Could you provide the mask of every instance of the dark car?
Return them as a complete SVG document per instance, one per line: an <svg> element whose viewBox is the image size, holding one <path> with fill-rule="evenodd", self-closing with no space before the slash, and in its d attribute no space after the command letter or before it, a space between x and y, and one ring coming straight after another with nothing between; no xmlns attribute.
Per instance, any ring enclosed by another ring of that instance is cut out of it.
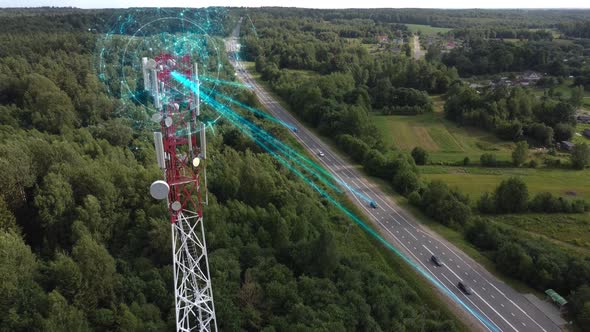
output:
<svg viewBox="0 0 590 332"><path fill-rule="evenodd" d="M441 261L437 256L433 255L431 256L431 260L436 266L440 266L439 267L443 265Z"/></svg>
<svg viewBox="0 0 590 332"><path fill-rule="evenodd" d="M376 209L377 208L377 204L373 201L372 200L369 204L372 208Z"/></svg>
<svg viewBox="0 0 590 332"><path fill-rule="evenodd" d="M298 129L296 127L292 127L291 130L296 133L298 132Z"/></svg>
<svg viewBox="0 0 590 332"><path fill-rule="evenodd" d="M467 295L471 295L472 293L472 292L471 288L464 283L465 282L459 281L457 285L457 286L461 291Z"/></svg>

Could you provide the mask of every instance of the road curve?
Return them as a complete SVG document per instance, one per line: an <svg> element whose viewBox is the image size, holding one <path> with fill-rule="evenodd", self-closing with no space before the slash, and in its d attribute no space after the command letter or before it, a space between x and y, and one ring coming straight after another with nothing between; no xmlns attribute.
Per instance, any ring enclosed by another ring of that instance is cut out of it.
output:
<svg viewBox="0 0 590 332"><path fill-rule="evenodd" d="M343 159L318 137L306 128L292 115L287 111L263 88L259 85L236 58L239 50L239 23L231 37L226 40L226 48L232 64L236 69L236 77L244 83L249 84L265 109L275 117L297 127L297 132L291 132L302 145L320 161L323 166L337 178L346 183L355 190L371 198L378 205L375 210L356 196L348 193L353 201L373 223L374 227L387 236L387 240L430 274L451 292L455 294L481 316L493 323L499 331L535 331L556 332L561 330L547 316L534 306L522 295L495 277L476 262L447 241L433 234L416 220L412 215L400 207L385 193L352 165ZM466 295L458 289L457 284L460 279L472 288L472 295ZM437 256L444 262L444 266L438 267L429 261L433 254ZM494 331L494 328L487 327L480 321L482 331ZM318 157L319 151L323 152L324 156Z"/></svg>

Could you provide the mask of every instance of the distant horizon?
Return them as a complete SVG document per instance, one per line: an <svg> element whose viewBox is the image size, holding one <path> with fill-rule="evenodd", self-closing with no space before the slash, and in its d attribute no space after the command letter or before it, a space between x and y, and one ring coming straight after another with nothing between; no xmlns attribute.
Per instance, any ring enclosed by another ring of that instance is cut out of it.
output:
<svg viewBox="0 0 590 332"><path fill-rule="evenodd" d="M350 0L326 0L322 1L306 0L205 0L200 1L178 0L168 0L164 2L156 0L132 0L128 1L108 0L24 0L20 1L6 0L0 0L0 9L14 9L19 8L24 9L47 8L104 9L147 8L192 8L215 7L248 8L275 7L309 9L428 9L451 10L472 10L477 9L486 10L590 10L590 1L570 0L560 1L563 5L559 7L549 7L554 1L542 0L537 1L531 0L500 0L479 5L473 6L473 2L465 0L451 0L447 1L431 0L414 0L411 6L399 6L396 1L384 0L369 0L361 2L364 6L358 6L359 2ZM443 3L444 7L436 6Z"/></svg>
<svg viewBox="0 0 590 332"><path fill-rule="evenodd" d="M62 9L79 9L83 10L90 9L121 9L144 8L204 8L213 7L236 8L274 8L297 9L339 10L358 9L425 9L448 10L590 10L590 6L586 7L503 7L446 7L332 7L314 7L292 6L271 5L251 6L236 6L218 5L196 6L140 6L118 7L83 7L63 5L64 6L50 5L40 5L38 6L0 6L0 9L39 9L43 8Z"/></svg>

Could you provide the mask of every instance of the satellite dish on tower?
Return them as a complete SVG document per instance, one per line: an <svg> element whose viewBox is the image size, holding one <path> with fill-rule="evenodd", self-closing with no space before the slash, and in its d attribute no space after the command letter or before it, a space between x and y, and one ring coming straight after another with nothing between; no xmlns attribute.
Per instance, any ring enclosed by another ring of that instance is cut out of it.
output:
<svg viewBox="0 0 590 332"><path fill-rule="evenodd" d="M195 168L199 166L200 162L200 158L198 157L197 157L193 159L192 162L192 163Z"/></svg>
<svg viewBox="0 0 590 332"><path fill-rule="evenodd" d="M159 113L154 113L151 117L152 121L158 123L162 120L162 115Z"/></svg>
<svg viewBox="0 0 590 332"><path fill-rule="evenodd" d="M167 182L166 182L162 180L158 180L154 182L153 182L151 186L150 187L150 195L154 198L160 200L162 200L168 197L168 195L170 188Z"/></svg>
<svg viewBox="0 0 590 332"><path fill-rule="evenodd" d="M182 207L181 203L178 201L176 201L171 204L171 208L175 211L179 211Z"/></svg>
<svg viewBox="0 0 590 332"><path fill-rule="evenodd" d="M170 117L166 117L165 122L166 127L168 127L172 126L173 122L173 119Z"/></svg>

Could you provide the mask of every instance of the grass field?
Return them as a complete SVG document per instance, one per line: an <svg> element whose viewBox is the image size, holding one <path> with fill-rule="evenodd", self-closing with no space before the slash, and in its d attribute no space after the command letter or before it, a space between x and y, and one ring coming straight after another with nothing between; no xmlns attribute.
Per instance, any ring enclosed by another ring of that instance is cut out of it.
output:
<svg viewBox="0 0 590 332"><path fill-rule="evenodd" d="M473 200L478 199L483 192L491 192L503 180L513 176L519 177L525 181L531 194L542 192L550 192L557 195L565 196L569 192L575 192L577 198L583 198L590 201L590 169L582 170L556 169L504 168L460 167L428 166L422 166L420 169L423 178L429 180L437 179L443 181L452 187L456 187L462 192L470 195Z"/></svg>
<svg viewBox="0 0 590 332"><path fill-rule="evenodd" d="M586 255L590 254L590 221L587 214L526 214L524 215L508 215L491 217L492 220L525 232L545 238L567 250Z"/></svg>
<svg viewBox="0 0 590 332"><path fill-rule="evenodd" d="M405 24L408 28L410 32L415 33L416 33L421 30L421 33L425 35L441 33L445 33L451 30L450 28L446 28L434 27L427 25L409 24Z"/></svg>
<svg viewBox="0 0 590 332"><path fill-rule="evenodd" d="M433 163L442 162L456 162L461 161L468 156L472 162L478 161L482 153L489 152L496 154L499 160L509 160L514 143L504 142L496 138L493 134L473 128L467 128L459 127L453 123L444 119L442 112L442 102L434 98L435 112L416 116L402 116L392 115L388 116L376 115L372 117L373 122L382 133L387 144L407 152L419 145L429 151L430 159Z"/></svg>

